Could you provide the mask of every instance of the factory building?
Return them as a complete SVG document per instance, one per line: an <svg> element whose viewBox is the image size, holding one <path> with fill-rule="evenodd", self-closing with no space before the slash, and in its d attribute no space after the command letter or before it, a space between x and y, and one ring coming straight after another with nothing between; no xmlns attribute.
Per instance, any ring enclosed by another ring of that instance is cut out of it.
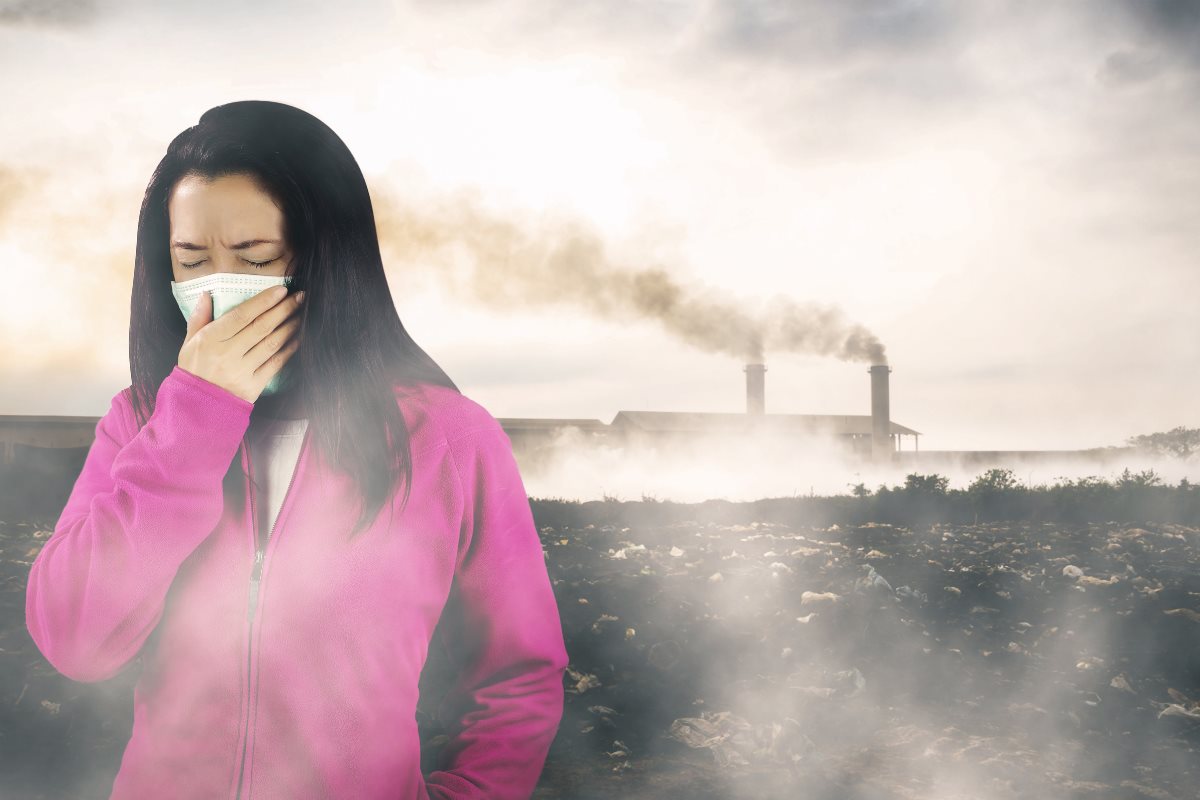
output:
<svg viewBox="0 0 1200 800"><path fill-rule="evenodd" d="M709 437L738 436L753 432L763 432L797 439L814 436L827 436L844 442L849 451L873 460L886 461L901 448L902 436L913 436L912 450L919 450L919 432L890 420L889 375L892 369L885 365L870 366L870 414L853 415L769 414L765 410L765 364L749 363L743 369L746 376L746 412L682 412L622 410L608 424L591 419L498 418L517 450L531 454L551 444L557 434L566 427L575 427L582 436L600 436L641 443L669 443L702 435Z"/></svg>

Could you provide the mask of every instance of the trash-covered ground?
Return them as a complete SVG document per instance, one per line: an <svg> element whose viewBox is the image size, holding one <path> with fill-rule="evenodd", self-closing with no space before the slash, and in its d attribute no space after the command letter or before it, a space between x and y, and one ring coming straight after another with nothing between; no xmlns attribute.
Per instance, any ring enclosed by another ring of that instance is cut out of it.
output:
<svg viewBox="0 0 1200 800"><path fill-rule="evenodd" d="M565 716L537 797L656 797L753 798L1200 798L1200 596L1199 529L1175 526L986 525L905 529L882 525L819 529L762 524L721 526L689 524L653 529L542 530L572 658Z"/></svg>
<svg viewBox="0 0 1200 800"><path fill-rule="evenodd" d="M540 529L571 655L564 717L535 798L995 798L1200 798L1200 529L1174 525L991 524L905 528L882 525L807 527L683 522L642 528L607 525ZM25 575L45 536L45 525L0 523L0 773L4 798L105 798L131 725L132 673L100 685L76 684L54 673L29 640L23 621ZM441 740L431 719L419 716L428 759Z"/></svg>

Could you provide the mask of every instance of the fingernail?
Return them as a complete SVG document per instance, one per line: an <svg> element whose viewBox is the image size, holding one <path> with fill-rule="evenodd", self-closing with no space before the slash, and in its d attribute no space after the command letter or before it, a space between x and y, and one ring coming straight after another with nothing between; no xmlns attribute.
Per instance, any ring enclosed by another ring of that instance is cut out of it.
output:
<svg viewBox="0 0 1200 800"><path fill-rule="evenodd" d="M296 299L298 303L303 303L305 298L305 291L301 291L296 294Z"/></svg>
<svg viewBox="0 0 1200 800"><path fill-rule="evenodd" d="M274 296L276 300L282 299L287 293L287 286L280 285L273 288Z"/></svg>

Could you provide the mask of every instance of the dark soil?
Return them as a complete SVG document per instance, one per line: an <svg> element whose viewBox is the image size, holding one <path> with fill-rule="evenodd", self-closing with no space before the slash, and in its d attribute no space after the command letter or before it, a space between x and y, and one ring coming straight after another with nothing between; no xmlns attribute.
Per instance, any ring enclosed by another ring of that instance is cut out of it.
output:
<svg viewBox="0 0 1200 800"><path fill-rule="evenodd" d="M789 798L859 800L882 798L1194 798L1200 785L1200 530L1173 524L1023 524L821 527L691 521L626 527L558 521L541 529L571 657L564 716L534 798ZM58 675L35 648L24 626L24 594L28 570L53 522L0 522L0 787L5 798L106 798L131 728L134 668L103 684L78 684ZM428 764L436 755L439 731L424 711L419 715Z"/></svg>

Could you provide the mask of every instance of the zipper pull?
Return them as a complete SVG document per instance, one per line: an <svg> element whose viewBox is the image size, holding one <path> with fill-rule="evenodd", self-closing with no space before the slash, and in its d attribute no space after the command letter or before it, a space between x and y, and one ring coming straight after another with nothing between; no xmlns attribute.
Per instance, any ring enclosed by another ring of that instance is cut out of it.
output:
<svg viewBox="0 0 1200 800"><path fill-rule="evenodd" d="M263 549L257 549L255 556L255 563L252 571L250 588L251 588L250 600L248 612L248 621L253 622L254 615L257 604L263 558Z"/></svg>

